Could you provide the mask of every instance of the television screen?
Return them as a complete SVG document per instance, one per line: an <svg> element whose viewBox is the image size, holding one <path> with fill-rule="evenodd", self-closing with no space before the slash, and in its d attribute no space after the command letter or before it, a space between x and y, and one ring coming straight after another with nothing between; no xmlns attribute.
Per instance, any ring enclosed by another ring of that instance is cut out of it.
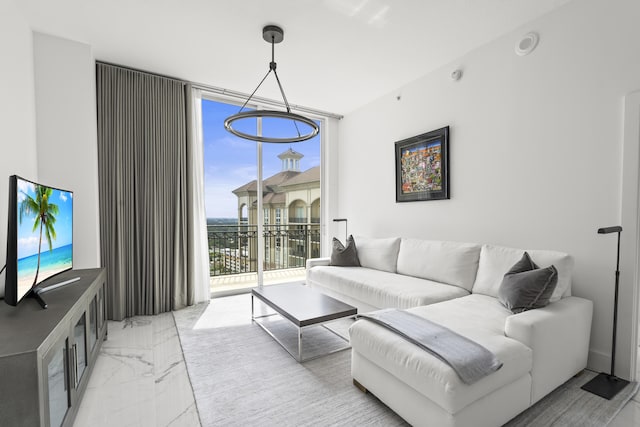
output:
<svg viewBox="0 0 640 427"><path fill-rule="evenodd" d="M7 256L7 272L5 288L5 301L11 305L16 305L32 288L48 278L73 268L73 196L72 192L50 187L26 180L13 175L10 179L10 202Z"/></svg>

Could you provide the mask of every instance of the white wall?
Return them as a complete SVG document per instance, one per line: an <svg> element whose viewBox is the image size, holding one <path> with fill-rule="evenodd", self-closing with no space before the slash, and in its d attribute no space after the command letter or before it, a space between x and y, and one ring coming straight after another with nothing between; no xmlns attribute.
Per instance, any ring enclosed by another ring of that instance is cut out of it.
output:
<svg viewBox="0 0 640 427"><path fill-rule="evenodd" d="M38 174L40 182L74 192L74 268L87 268L100 266L97 137L95 85L95 63L91 46L77 42L39 33L34 33L35 80L36 100Z"/></svg>
<svg viewBox="0 0 640 427"><path fill-rule="evenodd" d="M339 213L349 219L349 233L378 236L413 236L423 238L487 243L524 248L564 250L575 256L574 294L595 301L590 363L594 369L608 371L610 347L616 241L614 235L597 235L596 228L621 224L623 95L640 88L640 39L636 31L640 16L640 2L625 0L576 0L512 33L467 54L455 62L401 88L346 116L339 129ZM441 201L395 203L394 142L447 125L451 127L450 167L451 200ZM617 373L628 377L631 334L631 315L620 319ZM515 43L528 31L538 31L541 43L530 56L520 57L514 54ZM621 284L622 310L629 314L633 284L628 279ZM453 83L448 76L458 65L465 72L461 80Z"/></svg>
<svg viewBox="0 0 640 427"><path fill-rule="evenodd" d="M37 179L35 108L33 77L33 55L31 30L16 8L13 0L0 0L0 54L2 61L0 68L0 262L0 268L5 264L6 250L8 183L8 176L15 174L31 179ZM4 271L0 276L0 296L4 296Z"/></svg>

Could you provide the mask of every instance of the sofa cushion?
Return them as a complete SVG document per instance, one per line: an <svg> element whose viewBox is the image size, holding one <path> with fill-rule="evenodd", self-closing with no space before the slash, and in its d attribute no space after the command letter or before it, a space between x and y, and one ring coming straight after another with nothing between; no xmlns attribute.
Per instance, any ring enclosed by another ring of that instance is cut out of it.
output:
<svg viewBox="0 0 640 427"><path fill-rule="evenodd" d="M352 235L350 235L347 239L345 247L337 238L334 237L332 243L332 251L330 261L330 265L335 266L360 266L359 260L357 254L357 249Z"/></svg>
<svg viewBox="0 0 640 427"><path fill-rule="evenodd" d="M469 295L469 292L461 288L427 280L363 267L349 267L315 266L307 272L307 284L312 287L316 287L329 289L339 294L347 295L370 306L380 308L406 308L429 304Z"/></svg>
<svg viewBox="0 0 640 427"><path fill-rule="evenodd" d="M472 292L497 298L500 286L504 276L509 270L523 255L526 250L490 245L483 245L481 250L478 269ZM547 267L553 264L558 272L558 282L549 302L558 301L562 296L570 296L571 277L574 261L570 255L561 252L544 250L527 250L532 260L540 267Z"/></svg>
<svg viewBox="0 0 640 427"><path fill-rule="evenodd" d="M437 404L448 412L453 414L486 395L529 374L532 368L532 350L518 341L505 336L504 331L505 319L513 314L500 304L496 298L475 294L431 305L413 308L408 311L438 323L476 342L495 354L503 364L502 368L471 385L464 384L452 368L438 358L410 343L394 333L372 322L362 319L355 322L350 329L350 340L353 350L398 378Z"/></svg>
<svg viewBox="0 0 640 427"><path fill-rule="evenodd" d="M481 246L476 244L402 238L398 255L397 273L431 280L457 286L471 291L478 268Z"/></svg>
<svg viewBox="0 0 640 427"><path fill-rule="evenodd" d="M505 275L499 290L499 301L513 313L518 313L532 309L541 308L547 305L557 283L557 271L554 266L541 269L532 261L528 253L526 251L523 256Z"/></svg>
<svg viewBox="0 0 640 427"><path fill-rule="evenodd" d="M361 266L378 270L396 273L397 260L400 243L400 238L373 238L360 236L356 236L357 248L358 256Z"/></svg>

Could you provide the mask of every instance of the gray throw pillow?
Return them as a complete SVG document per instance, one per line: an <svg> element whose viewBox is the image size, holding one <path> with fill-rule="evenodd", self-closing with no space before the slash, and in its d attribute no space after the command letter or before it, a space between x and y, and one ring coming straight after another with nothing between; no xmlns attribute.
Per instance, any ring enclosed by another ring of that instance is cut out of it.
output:
<svg viewBox="0 0 640 427"><path fill-rule="evenodd" d="M346 247L335 237L333 239L333 245L330 262L330 266L361 266L357 254L356 245L352 235L347 238Z"/></svg>
<svg viewBox="0 0 640 427"><path fill-rule="evenodd" d="M498 293L498 297L500 302L513 313L519 313L527 310L544 307L548 304L552 294L557 284L558 274L556 268L552 265L546 268L539 268L531 259L526 251L522 258L505 274Z"/></svg>

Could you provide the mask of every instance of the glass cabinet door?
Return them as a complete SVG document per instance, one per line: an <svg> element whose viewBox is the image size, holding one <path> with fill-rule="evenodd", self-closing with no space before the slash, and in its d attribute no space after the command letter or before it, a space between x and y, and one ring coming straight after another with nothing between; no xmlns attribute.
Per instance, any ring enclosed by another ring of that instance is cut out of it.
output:
<svg viewBox="0 0 640 427"><path fill-rule="evenodd" d="M74 380L72 385L75 388L79 383L87 365L87 353L86 338L87 334L86 313L82 313L80 318L75 325L73 329L73 333L74 341L72 346L73 358L75 363L71 363L71 369L74 369L73 376Z"/></svg>
<svg viewBox="0 0 640 427"><path fill-rule="evenodd" d="M47 372L47 378L49 425L52 427L57 427L61 426L70 405L70 389L68 381L67 359L68 339L61 340L49 351L44 360L44 364Z"/></svg>
<svg viewBox="0 0 640 427"><path fill-rule="evenodd" d="M89 306L89 335L88 333L89 341L89 350L93 351L95 344L97 340L98 333L97 320L97 310L98 298L96 294L92 300Z"/></svg>
<svg viewBox="0 0 640 427"><path fill-rule="evenodd" d="M98 294L98 327L101 331L103 326L106 320L106 310L105 285L100 287Z"/></svg>

